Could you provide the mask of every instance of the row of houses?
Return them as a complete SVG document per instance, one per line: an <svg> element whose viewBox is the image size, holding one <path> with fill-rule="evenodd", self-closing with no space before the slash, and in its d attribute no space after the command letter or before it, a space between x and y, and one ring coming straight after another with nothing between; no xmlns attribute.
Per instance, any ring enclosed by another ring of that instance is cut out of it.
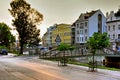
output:
<svg viewBox="0 0 120 80"><path fill-rule="evenodd" d="M81 45L85 44L88 39L92 36L94 32L101 32L99 33L107 32L110 39L110 41L113 47L119 46L120 44L119 45L120 39L120 9L118 9L118 11L114 13L112 10L109 14L107 11L106 16L105 18L105 15L100 11L102 10L95 10L90 12L82 13L80 15L76 21L72 24L54 24L54 25L49 27L48 29L47 27L47 32L43 35L42 40L43 46L50 47L54 47L58 45L56 42L56 38L59 36L61 43L63 43L71 45Z"/></svg>

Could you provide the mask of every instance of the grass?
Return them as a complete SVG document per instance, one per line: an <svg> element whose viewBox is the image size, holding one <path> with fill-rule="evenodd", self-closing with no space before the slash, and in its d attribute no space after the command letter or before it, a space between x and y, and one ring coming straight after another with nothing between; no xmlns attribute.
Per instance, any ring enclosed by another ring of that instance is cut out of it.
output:
<svg viewBox="0 0 120 80"><path fill-rule="evenodd" d="M70 59L68 62L68 64L72 64L80 66L84 66L89 67L90 65L86 63L83 63L73 60ZM102 69L110 70L115 71L120 71L120 69L118 68L109 67L103 66L97 66L97 68ZM56 61L56 59L45 59L47 60Z"/></svg>
<svg viewBox="0 0 120 80"><path fill-rule="evenodd" d="M77 62L79 61L70 60L69 59L68 64L78 65L79 66L84 66L89 67L89 64L85 63ZM120 71L120 69L116 68L114 68L103 66L97 66L97 68L102 69L110 70L115 71ZM55 59L47 59L45 60L56 61L56 59Z"/></svg>
<svg viewBox="0 0 120 80"><path fill-rule="evenodd" d="M82 63L75 61L70 61L67 63L72 64L81 66L85 66L88 67L90 66L86 63ZM97 68L102 69L111 70L116 71L120 71L120 69L116 68L114 68L103 66L97 66Z"/></svg>
<svg viewBox="0 0 120 80"><path fill-rule="evenodd" d="M98 66L98 68L103 69L116 71L120 71L120 69L116 68L108 67L102 66Z"/></svg>
<svg viewBox="0 0 120 80"><path fill-rule="evenodd" d="M88 67L90 65L83 63L82 63L75 61L69 61L68 64L72 64L77 65L84 66Z"/></svg>

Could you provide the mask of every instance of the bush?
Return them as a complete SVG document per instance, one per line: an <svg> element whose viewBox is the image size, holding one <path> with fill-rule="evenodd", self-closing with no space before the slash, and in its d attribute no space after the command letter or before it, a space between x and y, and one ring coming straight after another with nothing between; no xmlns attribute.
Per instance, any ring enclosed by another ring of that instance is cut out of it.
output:
<svg viewBox="0 0 120 80"><path fill-rule="evenodd" d="M5 46L0 46L0 49L4 49L8 50L9 49Z"/></svg>
<svg viewBox="0 0 120 80"><path fill-rule="evenodd" d="M63 51L68 50L69 49L69 45L62 43L58 46L58 50Z"/></svg>

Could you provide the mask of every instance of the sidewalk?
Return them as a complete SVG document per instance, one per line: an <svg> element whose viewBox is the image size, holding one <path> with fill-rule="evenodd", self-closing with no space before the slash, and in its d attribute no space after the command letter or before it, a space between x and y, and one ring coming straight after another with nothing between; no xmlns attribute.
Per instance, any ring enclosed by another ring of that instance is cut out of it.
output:
<svg viewBox="0 0 120 80"><path fill-rule="evenodd" d="M14 57L16 56L11 57L11 55L7 55L5 56L7 57L3 58L3 62L1 58L2 63L1 61L0 68L1 66L0 72L3 72L0 75L1 76L3 77L0 77L0 80L22 80L20 79L16 79L20 76L19 75L23 76L27 76L27 74L24 74L24 73L29 72L31 71L29 70L35 71L33 72L39 71L39 73L37 77L38 78L40 76L41 72L41 70L43 70L42 72L46 71L47 73L47 70L49 74L49 71L51 75L51 73L56 74L57 74L62 77L67 78L67 80L120 80L120 71L114 71L102 69L97 69L97 72L91 72L87 71L90 69L88 67L75 65L71 64L67 64L69 65L64 67L62 66L58 66L58 62L56 61L51 61L47 60L39 59L39 57L34 55L35 56L22 56ZM5 60L9 60L7 62L11 61L10 62L11 65L14 61L15 62L17 63L17 66L12 67L14 66L7 64L9 63L4 63ZM27 70L22 67L19 67L19 69L17 69L19 65L23 65L18 63L20 63L21 61L24 65L24 67L28 69ZM10 76L13 75L9 73L13 73L16 72L20 74L16 77L14 76ZM28 63L31 67L31 68L28 67ZM31 78L33 75L34 74L31 74ZM29 79L23 79L26 80L31 80ZM46 79L49 80L49 79L50 78ZM62 80L64 79L59 79ZM23 73L21 72L25 72ZM31 73L33 73L32 71ZM46 80L45 78L44 80ZM26 64L26 67L25 66Z"/></svg>
<svg viewBox="0 0 120 80"><path fill-rule="evenodd" d="M114 76L115 78L115 76L120 79L120 71L115 71L103 69L97 69L97 72L96 73L108 75L110 76ZM48 65L58 66L58 62L56 60L55 62L53 61L45 60L41 59L40 60L38 56L31 56L26 59L33 59L34 59L34 62L41 62ZM77 70L88 72L89 68L84 66L80 66L71 64L66 64L69 66L65 66L72 69ZM93 71L93 73L94 73L94 72ZM33 60L32 60L32 61L33 61Z"/></svg>
<svg viewBox="0 0 120 80"><path fill-rule="evenodd" d="M120 71L115 71L103 69L97 69L97 72L89 72L89 67L81 66L70 64L66 64L69 66L66 66L66 70L67 68L72 69L73 69L73 70L81 72L82 70L82 72L86 72L94 75L95 74L102 76L104 75L110 77L110 78L115 78L115 80L120 80ZM53 64L51 65L56 65L57 67L57 62L50 61L44 60L44 63L47 63L48 65ZM105 80L107 79L102 79ZM111 80L112 80L113 79L111 79Z"/></svg>

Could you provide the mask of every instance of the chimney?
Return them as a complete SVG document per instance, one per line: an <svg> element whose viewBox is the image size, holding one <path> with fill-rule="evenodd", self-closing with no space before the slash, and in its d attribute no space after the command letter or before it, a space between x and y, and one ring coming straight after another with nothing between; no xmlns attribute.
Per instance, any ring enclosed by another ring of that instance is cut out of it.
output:
<svg viewBox="0 0 120 80"><path fill-rule="evenodd" d="M106 12L106 18L108 18L109 14L110 13Z"/></svg>
<svg viewBox="0 0 120 80"><path fill-rule="evenodd" d="M110 14L114 14L114 11L111 11Z"/></svg>

